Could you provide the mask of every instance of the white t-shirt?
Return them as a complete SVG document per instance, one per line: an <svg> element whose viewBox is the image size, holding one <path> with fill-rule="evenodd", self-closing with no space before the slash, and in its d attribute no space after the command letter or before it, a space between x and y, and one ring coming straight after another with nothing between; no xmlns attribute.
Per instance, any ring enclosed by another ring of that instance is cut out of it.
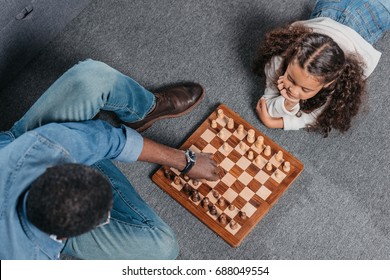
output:
<svg viewBox="0 0 390 280"><path fill-rule="evenodd" d="M382 54L378 51L355 31L349 27L335 21L329 18L324 17L320 17L304 21L295 22L294 24L302 24L307 27L311 28L314 32L327 35L335 41L345 53L358 53L365 63L364 74L366 78L373 72L379 61ZM272 82L276 77L277 73L282 61L281 57L275 55L265 67L266 87L264 95L268 108L269 114L273 117L279 117L283 118L285 130L296 130L305 127L309 124L312 124L324 108L324 106L308 114L302 112L300 117L295 116L300 111L299 103L289 112L284 105L284 98L276 87Z"/></svg>

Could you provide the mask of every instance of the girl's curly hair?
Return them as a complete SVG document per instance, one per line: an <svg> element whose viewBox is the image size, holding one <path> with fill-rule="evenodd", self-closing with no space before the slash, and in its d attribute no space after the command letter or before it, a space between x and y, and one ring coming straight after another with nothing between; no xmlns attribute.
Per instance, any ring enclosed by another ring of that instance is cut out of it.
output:
<svg viewBox="0 0 390 280"><path fill-rule="evenodd" d="M322 83L331 85L322 89L313 97L307 100L300 100L300 107L303 112L309 113L325 104L325 108L317 118L316 122L310 126L311 130L315 130L321 133L326 137L333 127L343 133L350 128L352 119L357 113L361 104L362 98L365 93L365 82L363 72L363 65L356 55L349 54L345 54L339 46L328 36L313 32L312 30L301 25L295 25L278 28L266 34L265 39L258 49L257 53L257 57L253 65L253 71L260 76L264 76L264 68L273 56L281 56L283 60L277 76L280 76L284 74L289 64L293 62L297 63L310 74L318 79ZM274 84L278 82L275 79Z"/></svg>

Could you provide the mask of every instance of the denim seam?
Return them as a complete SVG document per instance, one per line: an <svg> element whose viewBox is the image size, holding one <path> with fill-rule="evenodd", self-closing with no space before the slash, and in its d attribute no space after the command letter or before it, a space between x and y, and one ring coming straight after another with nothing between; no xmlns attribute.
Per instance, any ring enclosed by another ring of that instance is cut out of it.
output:
<svg viewBox="0 0 390 280"><path fill-rule="evenodd" d="M102 175L103 174L108 178L111 183L112 188L118 193L122 201L130 208L141 217L143 221L142 222L150 226L149 223L149 221L145 215L143 215L143 213L129 201L126 198L121 191L117 188L113 182L114 180L104 172L103 171L99 164L98 163L94 165L101 171ZM121 221L122 223L126 223L127 222ZM111 219L114 219L114 218L111 217ZM116 219L115 219L115 220L120 221Z"/></svg>
<svg viewBox="0 0 390 280"><path fill-rule="evenodd" d="M140 116L137 111L135 111L131 110L128 106L124 106L112 104L105 104L103 108L102 108L103 110L114 111L117 109L125 110L131 114L136 116L138 119L139 120L143 118L145 116Z"/></svg>

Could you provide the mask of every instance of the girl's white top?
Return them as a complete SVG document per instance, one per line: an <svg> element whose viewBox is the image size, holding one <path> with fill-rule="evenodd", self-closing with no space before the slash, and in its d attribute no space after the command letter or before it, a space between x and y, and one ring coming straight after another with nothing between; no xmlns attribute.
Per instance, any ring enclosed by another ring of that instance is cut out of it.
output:
<svg viewBox="0 0 390 280"><path fill-rule="evenodd" d="M373 72L379 61L382 54L378 51L354 30L351 28L326 17L320 17L304 21L294 22L293 24L302 24L307 27L311 28L314 32L327 35L335 41L346 54L351 53L358 54L365 64L364 73L366 78ZM302 112L300 117L296 116L300 109L299 103L289 112L284 105L284 97L280 95L279 91L272 81L277 79L277 72L282 62L281 56L275 56L265 65L266 87L264 95L268 108L269 114L273 117L282 117L284 122L284 130L296 130L304 127L314 122L316 118L324 109L325 105L308 114Z"/></svg>

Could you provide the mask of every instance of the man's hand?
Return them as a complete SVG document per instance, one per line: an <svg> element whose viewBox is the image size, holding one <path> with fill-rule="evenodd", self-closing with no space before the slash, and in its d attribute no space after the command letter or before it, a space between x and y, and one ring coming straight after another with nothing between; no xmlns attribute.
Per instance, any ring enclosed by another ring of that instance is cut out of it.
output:
<svg viewBox="0 0 390 280"><path fill-rule="evenodd" d="M281 118L275 118L271 117L268 111L268 110L265 99L264 98L260 98L260 100L258 102L256 107L256 111L260 119L266 127L271 128L283 128L284 126L283 119Z"/></svg>
<svg viewBox="0 0 390 280"><path fill-rule="evenodd" d="M195 164L188 173L188 176L193 179L205 179L209 181L215 181L219 179L218 173L219 169L217 164L212 158L212 154L200 153L196 153L197 159Z"/></svg>

